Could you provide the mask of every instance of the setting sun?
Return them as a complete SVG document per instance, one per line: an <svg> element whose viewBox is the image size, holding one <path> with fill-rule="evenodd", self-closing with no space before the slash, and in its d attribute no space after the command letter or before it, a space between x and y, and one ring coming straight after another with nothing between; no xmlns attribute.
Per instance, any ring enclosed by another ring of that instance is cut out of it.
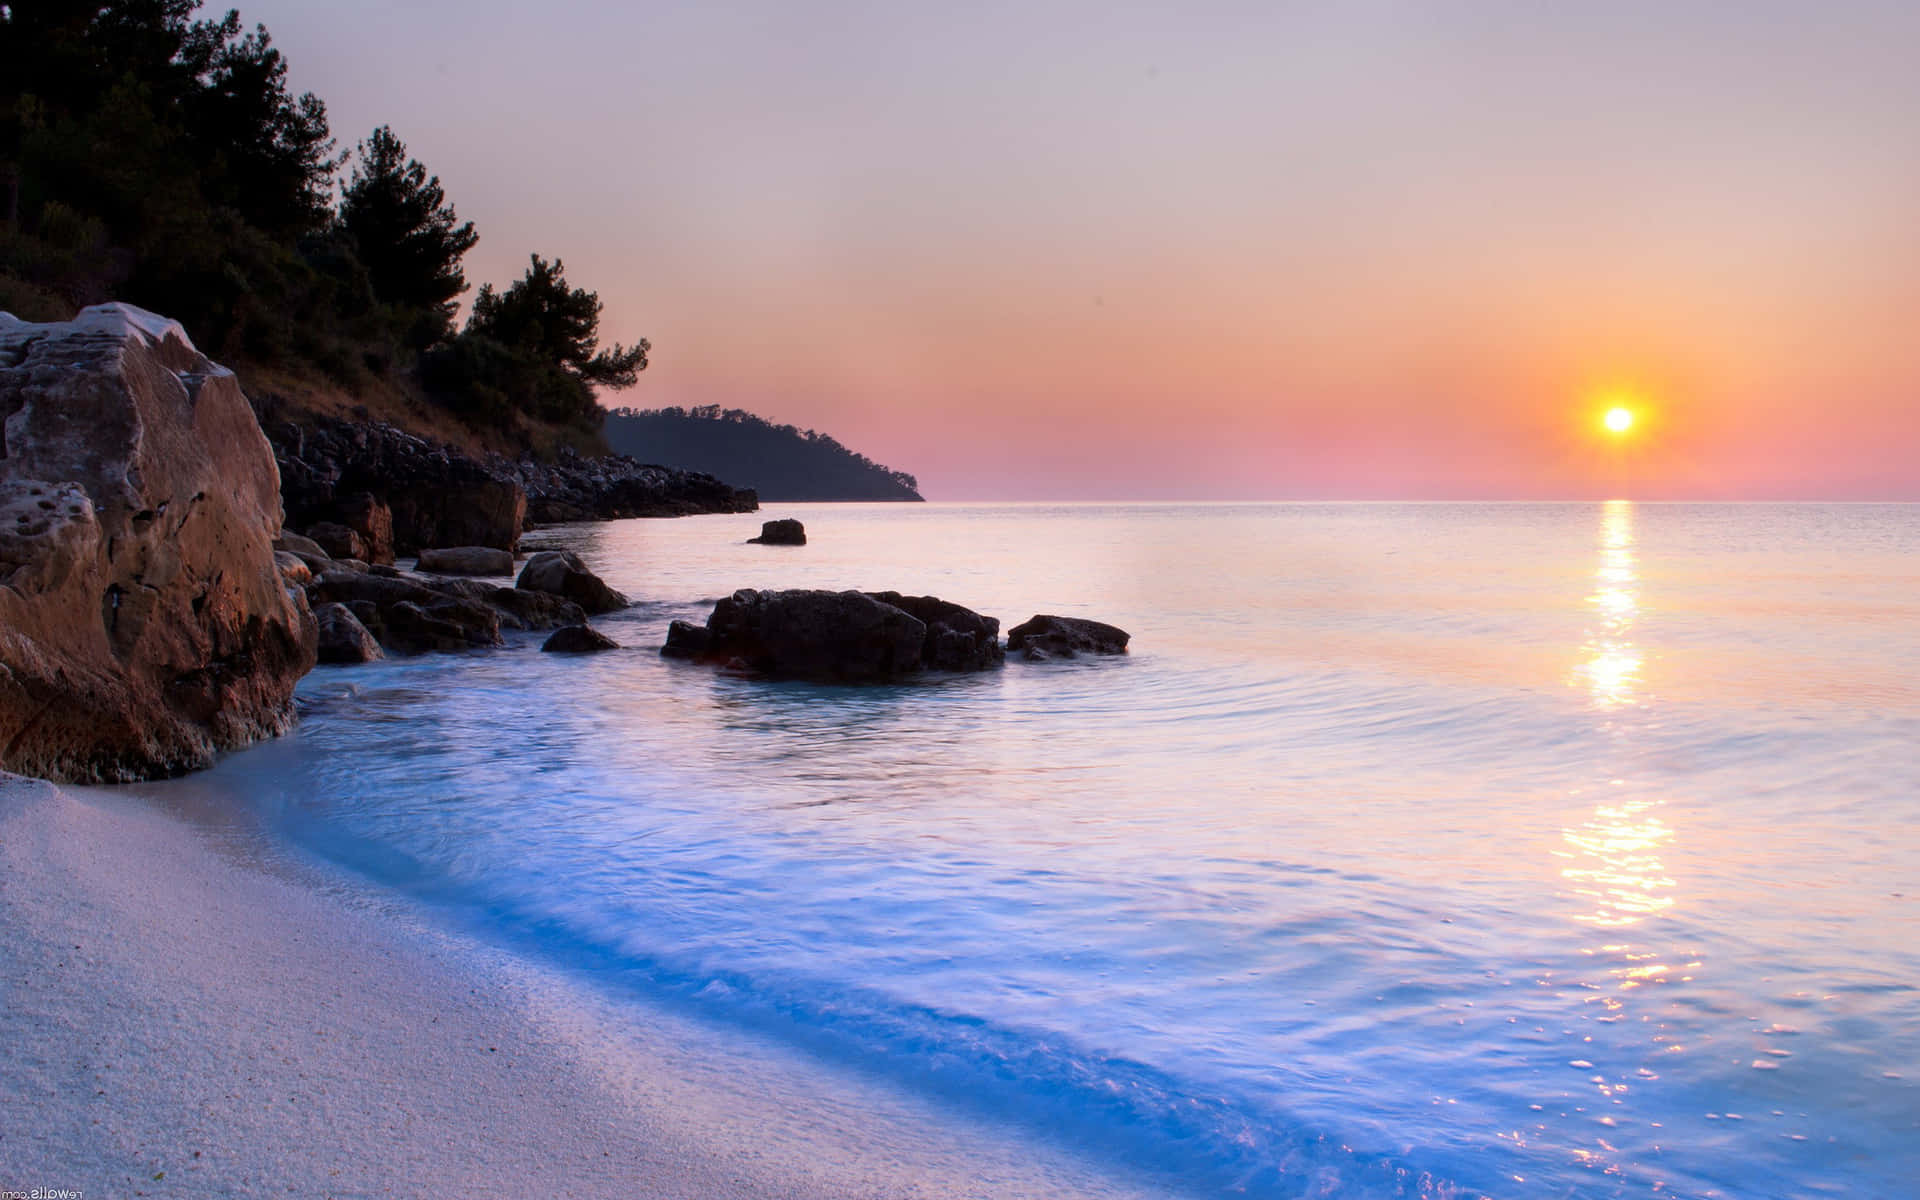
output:
<svg viewBox="0 0 1920 1200"><path fill-rule="evenodd" d="M1616 434L1621 434L1626 432L1633 426L1635 418L1631 409L1617 405L1607 410L1603 418L1603 423L1608 430Z"/></svg>

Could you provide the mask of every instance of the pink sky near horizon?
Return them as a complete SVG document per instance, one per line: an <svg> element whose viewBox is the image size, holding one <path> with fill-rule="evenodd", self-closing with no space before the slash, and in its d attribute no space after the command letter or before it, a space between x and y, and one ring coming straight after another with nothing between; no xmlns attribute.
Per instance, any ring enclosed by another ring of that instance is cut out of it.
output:
<svg viewBox="0 0 1920 1200"><path fill-rule="evenodd" d="M1920 73L1910 70L1920 11L1893 4L1618 5L1575 14L1516 3L1203 4L1163 9L1062 0L957 9L875 4L503 5L264 2L241 10L270 28L299 87L322 95L343 144L388 122L482 232L468 278L508 283L533 251L566 259L570 281L601 293L608 339L651 338L654 365L612 404L734 406L818 430L919 479L928 498L1920 498ZM1617 445L1597 435L1593 397L1609 385L1646 397L1643 426Z"/></svg>

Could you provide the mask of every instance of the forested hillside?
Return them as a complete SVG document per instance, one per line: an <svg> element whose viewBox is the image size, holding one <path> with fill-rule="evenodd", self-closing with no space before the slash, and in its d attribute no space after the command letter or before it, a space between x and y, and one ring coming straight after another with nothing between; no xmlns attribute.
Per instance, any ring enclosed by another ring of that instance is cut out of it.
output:
<svg viewBox="0 0 1920 1200"><path fill-rule="evenodd" d="M743 410L705 406L687 409L677 407L644 411L617 409L607 416L603 434L613 450L646 461L712 474L738 486L756 488L761 501L921 501L914 476L879 465L827 435L789 425L776 425Z"/></svg>
<svg viewBox="0 0 1920 1200"><path fill-rule="evenodd" d="M570 445L597 450L601 414L595 389L629 387L646 364L647 341L602 347L597 294L568 285L561 262L532 255L526 275L499 291L481 284L464 327L454 324L459 297L470 288L461 263L480 235L390 127L380 125L350 149L339 145L320 98L288 90L286 61L264 27L246 28L237 12L200 18L198 0L40 0L0 5L0 308L30 321L66 320L80 306L122 299L180 321L203 352L245 372L257 403L261 387L305 397L326 392L386 418L448 436L464 427L492 448Z"/></svg>

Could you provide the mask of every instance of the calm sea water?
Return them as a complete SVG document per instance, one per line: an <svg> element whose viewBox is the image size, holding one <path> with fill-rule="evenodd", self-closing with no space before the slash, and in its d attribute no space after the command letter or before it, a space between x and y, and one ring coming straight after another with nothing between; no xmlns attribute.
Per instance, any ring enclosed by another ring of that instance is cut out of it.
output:
<svg viewBox="0 0 1920 1200"><path fill-rule="evenodd" d="M598 623L630 650L580 659L541 655L532 636L501 652L319 670L301 686L306 718L293 738L229 759L211 775L293 841L624 994L755 1028L1183 1190L1258 1196L1902 1197L1920 1194L1920 506L1614 505L782 506L754 516L630 522L541 532L536 543L572 545L639 606ZM744 585L933 592L1014 623L1038 611L1096 616L1134 633L1132 655L869 688L752 681L656 657L667 624ZM762 517L800 515L814 542L800 550L743 545Z"/></svg>

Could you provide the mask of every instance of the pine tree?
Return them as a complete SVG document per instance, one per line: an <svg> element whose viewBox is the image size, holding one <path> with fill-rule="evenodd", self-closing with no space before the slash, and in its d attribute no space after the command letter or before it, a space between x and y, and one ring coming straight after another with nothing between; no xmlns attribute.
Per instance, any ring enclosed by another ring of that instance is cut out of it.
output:
<svg viewBox="0 0 1920 1200"><path fill-rule="evenodd" d="M568 287L561 259L548 263L535 253L525 276L502 294L495 294L490 285L484 285L475 300L467 330L561 368L585 384L620 389L635 385L638 371L645 369L650 344L643 338L631 348L617 344L607 350L598 350L598 323L603 308L596 293Z"/></svg>
<svg viewBox="0 0 1920 1200"><path fill-rule="evenodd" d="M408 157L406 147L387 126L381 126L357 147L352 175L345 188L340 211L340 223L367 274L377 300L420 316L415 339L422 346L442 339L450 332L456 297L468 288L461 265L462 258L479 240L471 222L460 223L436 176L429 176L423 164Z"/></svg>

